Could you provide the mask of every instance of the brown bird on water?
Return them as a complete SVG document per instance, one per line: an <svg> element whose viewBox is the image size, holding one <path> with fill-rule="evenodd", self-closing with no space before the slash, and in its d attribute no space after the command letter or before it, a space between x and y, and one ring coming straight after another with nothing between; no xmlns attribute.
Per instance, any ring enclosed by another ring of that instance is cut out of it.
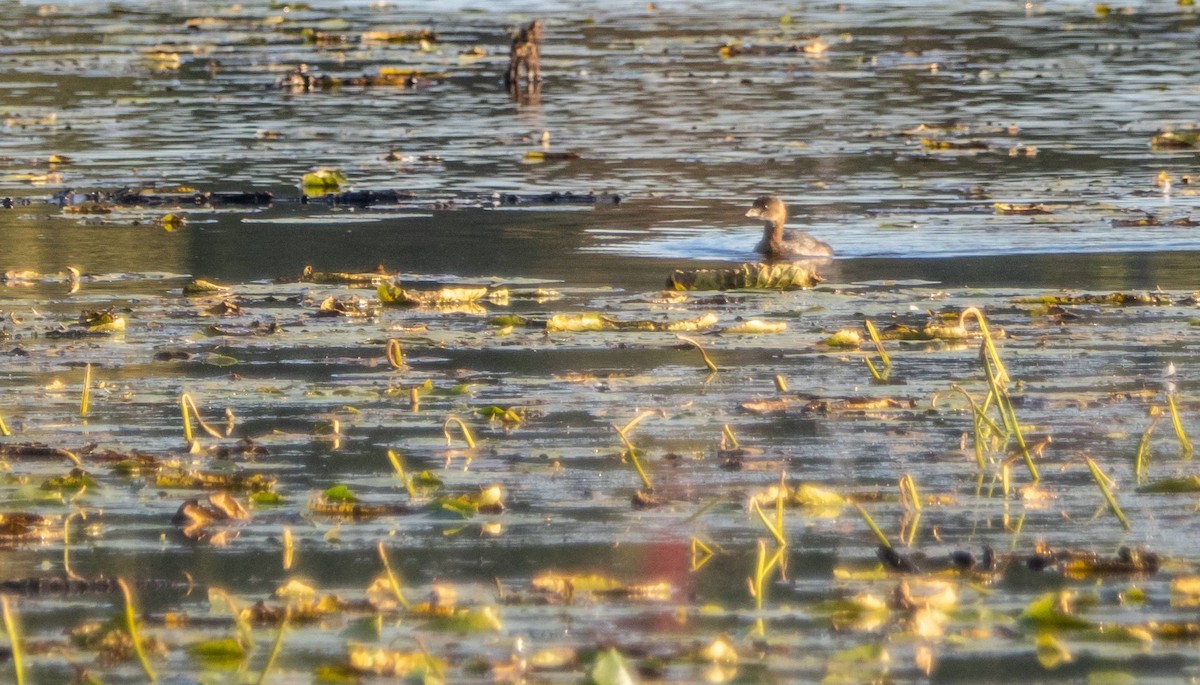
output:
<svg viewBox="0 0 1200 685"><path fill-rule="evenodd" d="M757 199L744 216L761 219L764 223L763 239L756 245L755 250L769 259L782 260L809 258L832 257L834 252L830 245L804 232L784 229L784 225L787 219L787 210L782 200L775 196L764 195Z"/></svg>

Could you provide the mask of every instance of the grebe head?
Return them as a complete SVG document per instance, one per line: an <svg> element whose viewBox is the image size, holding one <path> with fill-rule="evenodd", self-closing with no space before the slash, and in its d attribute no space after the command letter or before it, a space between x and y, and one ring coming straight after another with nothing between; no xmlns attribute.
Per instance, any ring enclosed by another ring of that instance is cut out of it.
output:
<svg viewBox="0 0 1200 685"><path fill-rule="evenodd" d="M782 224L786 221L787 215L787 210L782 200L775 196L764 195L756 199L751 209L747 211L745 216L753 218L759 218L768 223L775 224Z"/></svg>

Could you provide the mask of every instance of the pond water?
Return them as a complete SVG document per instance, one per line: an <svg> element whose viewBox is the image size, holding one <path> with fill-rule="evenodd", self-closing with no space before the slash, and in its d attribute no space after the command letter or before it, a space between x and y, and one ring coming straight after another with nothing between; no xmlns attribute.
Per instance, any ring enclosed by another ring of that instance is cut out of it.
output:
<svg viewBox="0 0 1200 685"><path fill-rule="evenodd" d="M409 660L415 681L476 682L618 682L617 652L634 679L651 682L1181 682L1200 677L1195 494L1152 492L1164 479L1192 477L1168 408L1173 396L1185 434L1195 427L1200 232L1195 148L1151 146L1160 131L1190 132L1200 101L1193 70L1200 14L1175 3L862 2L842 3L544 3L535 16L521 3L0 3L0 197L14 201L0 215L0 415L5 423L0 577L24 626L24 669L35 682L62 682L86 671L112 683L146 680L131 650L80 638L81 626L118 616L123 595L100 577L130 580L159 677L175 682L295 682L404 673L394 664L349 670L354 650L381 650ZM752 260L761 228L743 215L757 195L781 195L792 219L837 250L815 290L660 294L674 269L727 269ZM874 383L863 357L882 362L868 338L860 348L825 344L836 331L901 323L919 332L972 306L984 310L1011 379L1012 404L1042 477L1036 488L1013 437L974 457L975 419L957 384L981 404L988 392L978 337L906 341L885 330L893 383ZM234 490L249 516L184 533L172 520L185 501L212 493L168 478L193 471L271 477L277 504ZM445 307L380 307L372 284L295 282L308 264L318 272L368 272L380 265L405 285L506 287L512 295ZM879 540L852 506L787 506L777 540L770 489L781 480L855 497L916 571L878 561ZM545 21L540 88L505 89L510 30L536 17ZM370 205L302 197L301 176L321 167L341 169L349 189L401 193ZM344 84L306 91L277 85L297 64L337 80L415 69L412 87ZM216 430L189 453L179 411L185 391ZM640 418L629 431L659 507L631 506L643 484L616 427ZM1064 291L1159 292L1155 306L1063 298ZM699 353L661 325L708 316L695 337L721 370L709 375ZM112 309L126 324L116 335L83 335L79 312ZM408 493L386 454L443 481L439 491ZM599 313L638 330L556 330L548 321ZM383 572L381 541L414 609L368 587ZM34 441L73 452L94 482L52 487L73 465L62 453L34 454ZM269 204L179 202L195 193L271 193ZM996 550L996 570L955 571L950 553ZM342 485L375 511L331 514L328 489ZM1085 457L1110 476L1129 530L1110 512ZM453 511L497 484L505 511ZM94 582L69 593L29 588L72 573ZM896 484L909 474L925 504L918 517ZM339 603L275 593L292 579ZM222 294L187 295L193 277L229 286ZM229 610L263 601L243 633ZM737 332L748 319L787 325L774 333ZM201 658L227 637L247 653ZM93 371L88 417L79 410L87 363ZM596 202L550 202L550 193L595 194ZM574 592L546 590L550 573L565 574ZM384 356L393 338L405 356L398 370ZM466 446L451 416L467 422L477 444ZM122 188L143 191L145 202L113 201ZM745 453L719 448L726 425ZM770 567L752 597L760 549ZM1153 458L1141 474L1135 458L1143 441ZM355 314L320 312L330 296ZM270 648L290 607L277 660Z"/></svg>

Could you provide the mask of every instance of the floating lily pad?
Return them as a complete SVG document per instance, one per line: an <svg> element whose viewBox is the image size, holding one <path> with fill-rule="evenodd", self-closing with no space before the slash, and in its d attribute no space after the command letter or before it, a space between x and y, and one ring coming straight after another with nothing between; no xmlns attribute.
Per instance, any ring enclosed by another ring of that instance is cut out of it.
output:
<svg viewBox="0 0 1200 685"><path fill-rule="evenodd" d="M337 192L344 185L348 183L348 179L340 170L329 168L321 168L302 176L301 183L305 193L318 196L328 193Z"/></svg>

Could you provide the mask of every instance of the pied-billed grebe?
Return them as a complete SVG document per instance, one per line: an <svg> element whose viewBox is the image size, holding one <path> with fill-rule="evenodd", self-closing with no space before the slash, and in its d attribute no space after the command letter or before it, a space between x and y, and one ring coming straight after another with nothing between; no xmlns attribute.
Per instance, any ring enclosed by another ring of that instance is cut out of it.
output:
<svg viewBox="0 0 1200 685"><path fill-rule="evenodd" d="M782 200L775 196L761 196L754 203L744 216L761 219L764 223L763 239L756 245L755 250L770 259L788 259L822 257L831 257L834 253L830 245L801 231L785 230L784 225L787 218L787 210Z"/></svg>

